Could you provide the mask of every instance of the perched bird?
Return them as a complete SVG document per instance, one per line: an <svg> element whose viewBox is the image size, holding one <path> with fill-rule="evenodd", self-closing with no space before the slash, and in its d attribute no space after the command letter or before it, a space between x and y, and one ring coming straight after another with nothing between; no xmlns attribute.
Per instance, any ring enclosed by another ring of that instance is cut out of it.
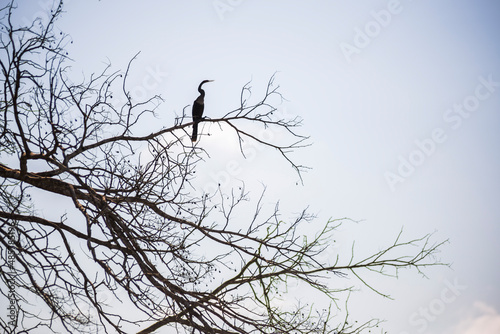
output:
<svg viewBox="0 0 500 334"><path fill-rule="evenodd" d="M200 83L198 90L200 94L196 100L194 101L192 109L193 127L192 137L191 138L193 142L197 142L198 124L201 121L204 109L204 100L205 92L202 88L202 85L208 82L212 82L214 80L205 80Z"/></svg>

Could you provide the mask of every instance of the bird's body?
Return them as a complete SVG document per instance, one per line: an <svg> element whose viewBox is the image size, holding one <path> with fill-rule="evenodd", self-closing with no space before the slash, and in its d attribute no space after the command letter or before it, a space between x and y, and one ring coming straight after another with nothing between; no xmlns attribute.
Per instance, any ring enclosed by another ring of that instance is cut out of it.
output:
<svg viewBox="0 0 500 334"><path fill-rule="evenodd" d="M205 92L202 88L202 85L213 80L205 80L200 83L198 90L200 94L196 100L194 101L192 109L193 127L193 131L191 139L194 143L197 139L198 127L198 124L202 119L204 108L204 100Z"/></svg>

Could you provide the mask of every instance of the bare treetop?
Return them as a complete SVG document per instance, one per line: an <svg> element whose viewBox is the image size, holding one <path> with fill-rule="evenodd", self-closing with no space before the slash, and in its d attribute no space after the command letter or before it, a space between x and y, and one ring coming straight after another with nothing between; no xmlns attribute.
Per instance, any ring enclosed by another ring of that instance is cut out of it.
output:
<svg viewBox="0 0 500 334"><path fill-rule="evenodd" d="M371 320L355 325L337 313L345 308L337 301L338 295L351 289L332 287L340 277L359 277L359 283L369 285L362 277L365 270L396 276L398 268L413 267L418 269L439 263L432 256L440 245L431 243L428 236L408 241L399 240L366 258L358 259L352 254L339 254L333 258L322 257L338 226L347 219L332 219L307 235L301 232L301 225L315 218L304 209L292 222L280 219L278 207L270 213L263 210L262 197L252 204L254 212L242 218L234 213L252 201L243 186L227 194L220 189L213 193L193 192L196 167L209 153L203 147L203 133L195 145L191 140L192 120L186 113L172 120L172 124L144 133L143 120L155 117L158 111L164 112L159 95L140 101L131 98L128 85L129 72L133 70L133 58L125 72L112 72L110 66L77 82L72 81L71 62L64 48L70 40L66 35L55 32L54 23L62 11L62 2L56 5L48 22L35 21L30 27L18 27L12 23L15 6L13 1L1 10L0 94L0 243L2 253L12 254L12 265L2 258L0 289L4 298L15 301L18 313L12 322L1 319L0 325L7 332L34 332L43 327L55 329L54 323L70 332L95 332L96 326L107 333L136 331L147 334L166 325L185 333L355 333L377 325L379 321ZM246 141L274 149L299 175L306 168L291 159L291 153L310 144L308 137L298 133L302 120L297 117L288 118L276 111L283 98L273 75L262 92L252 92L251 82L242 87L239 104L219 118L206 115L202 122L231 129L236 135L241 152ZM330 306L316 308L313 304L297 303L288 295L287 283L293 280L326 298ZM55 195L62 203L71 203L58 218L54 218L55 209L42 207L32 198L41 194ZM254 132L257 127L281 130L286 135L277 140L262 139ZM276 296L289 298L290 307L277 307ZM129 308L124 313L118 304ZM29 303L39 301L35 308Z"/></svg>

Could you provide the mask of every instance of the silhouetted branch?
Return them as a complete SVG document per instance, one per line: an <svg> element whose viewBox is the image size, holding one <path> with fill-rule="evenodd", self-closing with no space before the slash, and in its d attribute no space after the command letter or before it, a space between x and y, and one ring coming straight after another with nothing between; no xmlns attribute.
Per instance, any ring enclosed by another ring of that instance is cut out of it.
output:
<svg viewBox="0 0 500 334"><path fill-rule="evenodd" d="M373 327L371 320L356 328L339 319L332 310L340 294L352 289L332 286L331 278L357 277L359 282L385 296L364 279L363 272L372 271L385 275L387 269L416 268L439 264L433 257L443 243L432 244L429 236L407 241L398 236L395 243L365 258L338 254L334 260L322 257L339 227L346 219L330 220L317 231L302 228L316 217L304 210L292 221L281 220L278 204L268 212L263 204L263 194L254 207L243 184L226 195L220 188L212 194L193 192L196 165L210 153L190 140L188 130L194 123L186 121L186 112L172 120L172 126L145 130L139 125L154 118L162 103L160 96L134 100L126 87L135 55L124 72L112 72L110 64L98 74L78 80L72 79L70 60L64 49L68 37L54 32L54 22L62 11L62 1L55 7L48 22L37 21L28 27L17 27L12 23L15 6L13 1L0 10L1 45L0 128L0 244L3 254L12 254L12 267L3 257L0 271L2 296L16 301L16 327L1 319L0 326L6 332L29 332L58 323L66 332L96 332L96 327L107 332L128 333L133 328L147 334L164 326L172 326L180 332L197 333L334 333L339 327L342 334ZM220 118L204 118L203 122L226 126L236 133L242 155L245 140L273 149L300 174L306 168L291 159L290 153L309 144L308 137L298 133L302 119L279 114L277 107L283 100L273 74L261 95L253 93L249 81L241 90L239 106ZM289 284L297 281L303 290L320 293L330 305L324 309L310 304L296 303L288 307L276 305L276 299L290 297ZM255 135L260 128L275 130L281 138L262 139ZM48 209L32 198L43 196L58 204Z"/></svg>

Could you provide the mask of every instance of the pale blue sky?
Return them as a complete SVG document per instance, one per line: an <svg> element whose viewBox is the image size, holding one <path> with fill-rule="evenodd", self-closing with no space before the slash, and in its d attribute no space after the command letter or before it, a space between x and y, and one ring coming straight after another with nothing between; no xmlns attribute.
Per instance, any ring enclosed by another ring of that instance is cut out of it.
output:
<svg viewBox="0 0 500 334"><path fill-rule="evenodd" d="M413 273L404 273L399 280L376 279L376 284L394 297L394 301L384 300L365 289L352 298L352 312L388 319L385 329L397 334L430 333L483 334L499 333L477 327L481 316L494 328L500 328L500 296L498 263L500 227L500 85L484 87L484 78L500 84L500 4L495 1L409 1L235 1L224 0L160 1L66 1L66 13L57 25L75 40L69 49L75 71L98 72L109 59L116 69L123 69L134 54L141 52L133 67L132 85L137 93L160 94L166 100L159 110L160 118L168 122L196 97L196 87L202 79L216 79L207 89L206 114L220 117L236 105L242 85L253 78L256 94L274 72L279 71L276 80L288 101L280 111L301 116L304 120L303 134L310 135L314 145L296 154L297 161L314 168L304 176L304 186L295 186L298 177L283 164L269 165L278 156L262 150L250 161L239 159L236 145L231 145L229 132L204 138L199 143L214 150L207 174L199 176L207 186L232 158L241 166L233 181L244 179L250 189L259 189L261 181L268 185L268 201L280 200L285 211L294 212L305 206L318 213L317 227L328 217L349 217L364 222L343 228L342 236L346 245L355 238L361 251L375 250L392 241L403 225L408 238L436 231L436 240L451 239L441 252L442 260L453 263L452 270L444 268L428 270L428 281ZM425 320L419 311L440 300L450 281L465 287L431 320ZM412 173L391 187L386 178L387 173L397 173L402 158L408 160L412 156L419 164ZM479 85L484 97L469 115L458 124L454 105L473 100ZM419 155L416 141L428 141L437 129L441 139L427 156ZM30 8L22 8L27 20L43 9L43 2L33 2ZM359 43L358 31L370 33L366 46ZM346 58L345 47L357 48L356 54Z"/></svg>

